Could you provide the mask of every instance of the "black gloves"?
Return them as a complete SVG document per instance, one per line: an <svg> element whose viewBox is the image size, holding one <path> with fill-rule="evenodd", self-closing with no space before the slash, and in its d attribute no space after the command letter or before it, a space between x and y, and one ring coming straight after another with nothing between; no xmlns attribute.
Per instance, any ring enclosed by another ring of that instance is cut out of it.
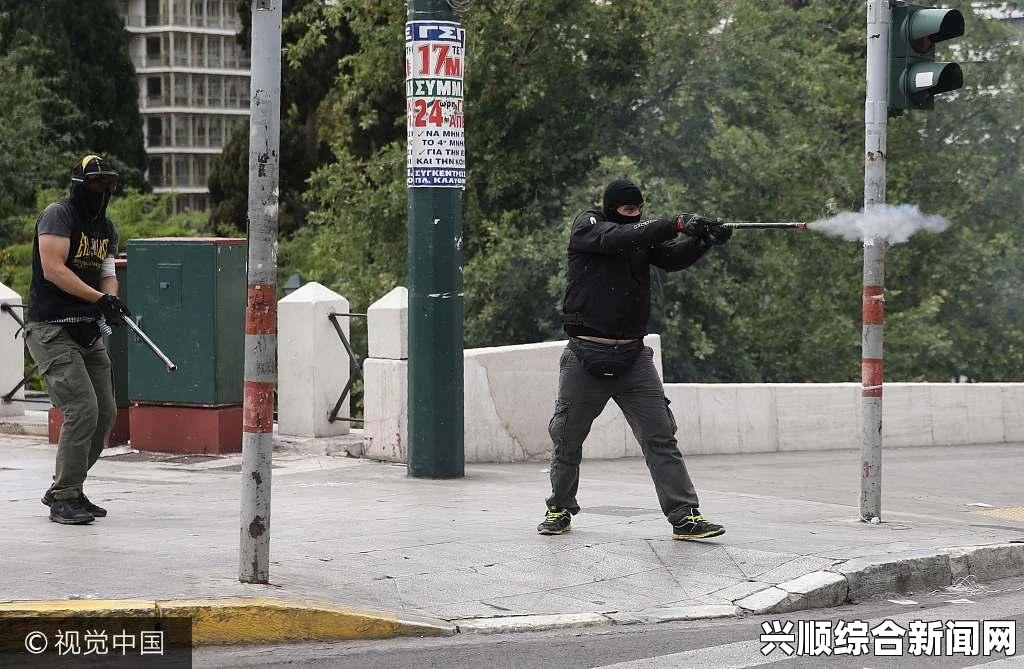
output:
<svg viewBox="0 0 1024 669"><path fill-rule="evenodd" d="M708 227L704 241L710 245L723 245L730 239L733 233L733 229L729 227L725 227L720 221Z"/></svg>
<svg viewBox="0 0 1024 669"><path fill-rule="evenodd" d="M733 230L724 226L722 219L712 219L697 214L683 213L677 215L675 219L677 230L690 237L700 239L708 246L720 245L724 244L731 238Z"/></svg>
<svg viewBox="0 0 1024 669"><path fill-rule="evenodd" d="M131 318L131 313L121 300L116 295L104 294L95 304L99 308L105 319L110 324L119 325L122 318Z"/></svg>

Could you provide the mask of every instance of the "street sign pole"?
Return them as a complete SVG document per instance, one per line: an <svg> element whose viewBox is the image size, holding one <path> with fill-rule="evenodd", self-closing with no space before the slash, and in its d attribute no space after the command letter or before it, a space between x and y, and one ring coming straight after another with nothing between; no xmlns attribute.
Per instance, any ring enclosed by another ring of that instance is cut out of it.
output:
<svg viewBox="0 0 1024 669"><path fill-rule="evenodd" d="M252 9L251 54L250 144L249 151L247 303L245 325L243 424L239 577L242 582L267 584L269 579L270 512L273 420L276 367L277 316L276 273L279 194L282 0L254 0Z"/></svg>
<svg viewBox="0 0 1024 669"><path fill-rule="evenodd" d="M862 428L860 516L865 522L879 522L881 517L883 353L885 239L880 236L864 238L863 255L862 349ZM867 47L865 121L864 196L864 214L886 201L886 143L889 85L888 65L891 10L888 0L870 0L867 4Z"/></svg>
<svg viewBox="0 0 1024 669"><path fill-rule="evenodd" d="M464 476L463 281L462 197L465 184L465 158L463 100L464 32L456 14L447 0L409 0L406 36L408 264L409 272L408 471L411 477L441 478Z"/></svg>

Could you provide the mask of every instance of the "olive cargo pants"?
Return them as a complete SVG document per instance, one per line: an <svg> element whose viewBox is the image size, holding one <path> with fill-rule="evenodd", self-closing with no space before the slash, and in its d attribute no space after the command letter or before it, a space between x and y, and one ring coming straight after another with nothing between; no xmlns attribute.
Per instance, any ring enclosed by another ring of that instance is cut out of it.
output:
<svg viewBox="0 0 1024 669"><path fill-rule="evenodd" d="M641 447L663 512L671 523L677 524L699 506L699 500L684 463L675 438L677 427L661 382L653 363L653 349L645 346L633 366L625 373L614 379L599 379L585 371L573 351L567 346L561 357L558 395L554 415L549 424L549 431L553 444L550 471L552 494L546 501L548 506L567 509L574 514L581 510L576 499L583 442L589 434L592 424L611 398L619 406Z"/></svg>
<svg viewBox="0 0 1024 669"><path fill-rule="evenodd" d="M57 451L54 481L51 490L55 500L79 497L88 471L100 457L107 436L113 426L116 416L110 360L102 338L87 349L71 338L61 325L43 322L27 322L25 329L26 344L44 379L52 402L64 415Z"/></svg>

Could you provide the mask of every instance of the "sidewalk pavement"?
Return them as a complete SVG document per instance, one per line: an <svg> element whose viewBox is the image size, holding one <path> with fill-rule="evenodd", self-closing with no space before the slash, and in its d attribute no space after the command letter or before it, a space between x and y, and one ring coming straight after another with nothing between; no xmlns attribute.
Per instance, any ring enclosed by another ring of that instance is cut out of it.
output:
<svg viewBox="0 0 1024 669"><path fill-rule="evenodd" d="M53 473L54 447L38 436L0 436L0 501L5 530L0 536L0 616L73 609L94 614L134 610L150 616L182 609L195 614L196 644L486 632L773 613L833 605L884 595L929 591L1024 573L1024 527L1024 495L1017 476L1024 468L1024 450L1019 445L888 449L884 456L882 524L872 525L858 521L860 453L848 451L802 452L687 457L707 517L728 527L725 536L702 542L673 541L642 460L583 461L579 500L583 508L567 535L547 537L535 533L548 491L547 463L466 466L466 478L449 480L410 479L404 466L328 454L314 442L279 442L274 453L270 585L239 583L240 456L175 456L111 449L91 471L86 490L91 499L109 509L109 516L85 527L52 524L39 500Z"/></svg>

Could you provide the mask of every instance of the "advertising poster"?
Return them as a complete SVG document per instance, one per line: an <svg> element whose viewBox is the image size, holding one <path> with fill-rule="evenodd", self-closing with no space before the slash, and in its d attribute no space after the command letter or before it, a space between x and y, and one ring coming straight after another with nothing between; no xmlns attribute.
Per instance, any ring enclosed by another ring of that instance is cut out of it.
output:
<svg viewBox="0 0 1024 669"><path fill-rule="evenodd" d="M446 187L463 189L465 185L464 99L463 87L465 32L459 23L444 21L414 21L406 23L407 147L407 187Z"/></svg>

